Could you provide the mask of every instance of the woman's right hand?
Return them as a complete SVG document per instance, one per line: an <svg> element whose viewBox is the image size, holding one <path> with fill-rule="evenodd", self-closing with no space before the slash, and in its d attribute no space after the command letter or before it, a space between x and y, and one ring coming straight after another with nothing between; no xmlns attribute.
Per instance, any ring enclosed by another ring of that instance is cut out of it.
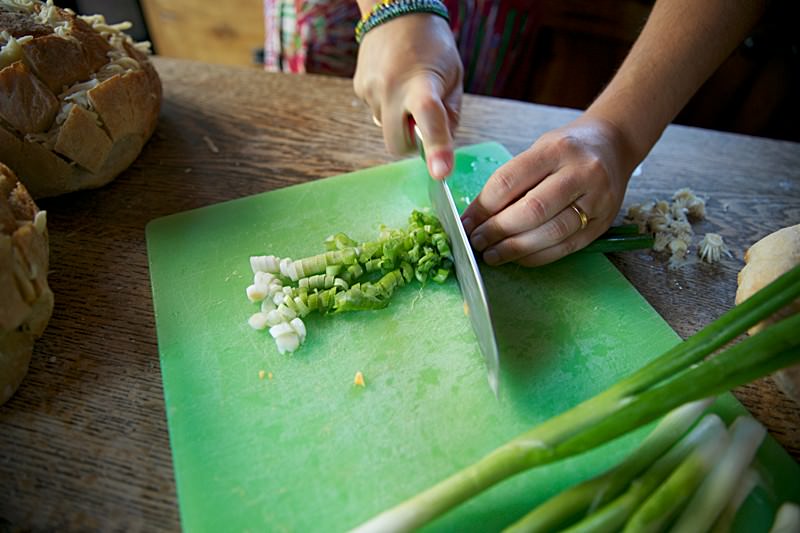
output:
<svg viewBox="0 0 800 533"><path fill-rule="evenodd" d="M413 150L414 146L407 119L412 116L420 129L424 140L429 172L434 178L442 179L451 173L453 166L453 135L458 123L463 91L462 85L463 69L453 35L446 20L439 16L425 13L416 13L397 17L374 28L365 35L360 45L354 81L355 94L367 103L375 118L382 127L386 148L396 156Z"/></svg>

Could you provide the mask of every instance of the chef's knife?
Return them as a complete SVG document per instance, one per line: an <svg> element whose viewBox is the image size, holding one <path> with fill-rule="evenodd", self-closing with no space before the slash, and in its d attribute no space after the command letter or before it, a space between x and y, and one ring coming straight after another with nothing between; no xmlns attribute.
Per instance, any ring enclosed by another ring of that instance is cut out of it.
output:
<svg viewBox="0 0 800 533"><path fill-rule="evenodd" d="M465 303L465 308L470 320L487 367L489 384L496 397L498 393L499 381L499 358L488 300L477 263L464 230L449 187L445 180L428 179L428 192L431 203L447 234L450 239L457 280ZM425 153L420 130L417 125L413 124L414 137L423 161L426 161Z"/></svg>

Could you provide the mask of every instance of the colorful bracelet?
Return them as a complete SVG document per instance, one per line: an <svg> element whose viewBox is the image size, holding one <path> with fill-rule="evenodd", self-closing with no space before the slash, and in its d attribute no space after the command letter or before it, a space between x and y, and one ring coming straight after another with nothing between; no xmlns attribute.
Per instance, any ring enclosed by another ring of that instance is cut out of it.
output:
<svg viewBox="0 0 800 533"><path fill-rule="evenodd" d="M408 14L417 13L431 13L443 17L449 22L449 14L445 5L441 0L384 0L374 5L370 12L363 15L361 19L356 26L355 33L356 40L359 44L368 31L396 17Z"/></svg>

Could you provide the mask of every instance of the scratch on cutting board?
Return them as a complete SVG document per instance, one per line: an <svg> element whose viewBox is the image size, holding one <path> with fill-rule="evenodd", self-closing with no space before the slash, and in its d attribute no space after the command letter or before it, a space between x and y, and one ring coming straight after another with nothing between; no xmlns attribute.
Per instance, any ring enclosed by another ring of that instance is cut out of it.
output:
<svg viewBox="0 0 800 533"><path fill-rule="evenodd" d="M413 312L416 302L422 299L423 295L423 287L420 287L418 290L416 295L412 301L410 307L410 312Z"/></svg>

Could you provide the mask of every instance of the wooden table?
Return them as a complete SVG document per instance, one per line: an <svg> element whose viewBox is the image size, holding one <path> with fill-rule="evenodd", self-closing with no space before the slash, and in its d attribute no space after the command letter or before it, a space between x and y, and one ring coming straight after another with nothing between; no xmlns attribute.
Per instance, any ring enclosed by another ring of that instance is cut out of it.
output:
<svg viewBox="0 0 800 533"><path fill-rule="evenodd" d="M354 97L349 79L286 75L156 58L165 93L159 128L134 165L106 187L39 202L48 213L51 242L50 284L57 298L54 313L44 336L38 341L29 373L16 395L0 409L0 530L9 525L35 529L174 530L180 527L162 391L145 242L145 225L156 217L385 163L391 160L366 108ZM643 173L632 180L625 203L668 197L678 188L688 186L708 198L708 220L696 230L721 232L736 257L719 265L698 264L675 271L667 270L665 258L647 251L610 256L612 261L683 338L692 334L733 306L737 275L746 246L768 233L800 220L800 145L681 127L670 127L643 165ZM462 145L495 139L517 154L544 132L572 119L575 111L467 95L457 141ZM740 400L796 458L800 457L800 409L765 379L735 391Z"/></svg>

